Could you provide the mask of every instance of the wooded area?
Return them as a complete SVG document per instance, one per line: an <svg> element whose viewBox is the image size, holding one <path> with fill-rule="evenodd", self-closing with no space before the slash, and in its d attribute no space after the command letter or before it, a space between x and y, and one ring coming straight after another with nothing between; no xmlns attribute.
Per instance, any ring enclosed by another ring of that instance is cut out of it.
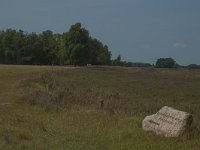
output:
<svg viewBox="0 0 200 150"><path fill-rule="evenodd" d="M54 34L52 31L48 30L45 31L40 34L34 33L26 33L21 30L17 31L13 29L8 29L5 31L0 31L0 63L5 64L14 64L47 65L62 65L66 64L71 65L84 65L88 64L101 65L109 65L111 62L111 53L108 49L108 47L98 40L90 36L89 31L82 27L80 22L72 25L68 32L61 34Z"/></svg>

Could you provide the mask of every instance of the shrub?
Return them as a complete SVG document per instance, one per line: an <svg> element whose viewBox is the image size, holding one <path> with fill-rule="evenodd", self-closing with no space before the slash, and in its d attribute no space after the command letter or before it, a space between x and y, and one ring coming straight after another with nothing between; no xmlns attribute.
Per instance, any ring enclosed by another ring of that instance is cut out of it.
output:
<svg viewBox="0 0 200 150"><path fill-rule="evenodd" d="M171 58L159 58L156 63L156 67L159 68L175 68L176 67L176 63L175 60L174 60Z"/></svg>

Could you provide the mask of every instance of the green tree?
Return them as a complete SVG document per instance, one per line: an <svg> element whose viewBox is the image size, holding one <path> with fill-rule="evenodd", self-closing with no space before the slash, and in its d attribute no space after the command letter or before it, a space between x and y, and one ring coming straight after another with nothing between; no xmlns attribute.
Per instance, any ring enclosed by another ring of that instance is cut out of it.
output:
<svg viewBox="0 0 200 150"><path fill-rule="evenodd" d="M73 25L72 25L69 31L66 35L65 41L66 43L66 54L68 61L69 59L69 64L76 65L87 65L85 64L89 63L89 50L88 46L89 42L89 32L84 28L82 28L81 23L77 23Z"/></svg>
<svg viewBox="0 0 200 150"><path fill-rule="evenodd" d="M111 63L111 53L108 49L108 46L106 45L102 47L98 52L97 59L97 63L100 65L110 65Z"/></svg>
<svg viewBox="0 0 200 150"><path fill-rule="evenodd" d="M115 66L121 66L122 65L121 56L122 55L118 55L116 59L113 60L112 64Z"/></svg>
<svg viewBox="0 0 200 150"><path fill-rule="evenodd" d="M200 69L200 65L195 64L191 64L187 66L187 68L192 69Z"/></svg>
<svg viewBox="0 0 200 150"><path fill-rule="evenodd" d="M56 45L57 47L56 38L54 36L52 31L48 30L45 31L41 33L39 37L41 39L39 39L42 45L42 55L41 55L42 57L40 61L44 64L57 64L57 54L56 56L57 51L55 50L57 50Z"/></svg>
<svg viewBox="0 0 200 150"><path fill-rule="evenodd" d="M3 46L3 38L5 33L3 32L5 31L0 31L0 63L4 63L5 61L5 56Z"/></svg>
<svg viewBox="0 0 200 150"><path fill-rule="evenodd" d="M58 64L62 65L64 64L81 65L85 65L89 63L97 65L111 64L110 63L111 54L107 46L102 44L99 40L91 38L88 31L80 25L82 23L77 23L72 25L69 31L65 33L61 34L54 34L52 31L48 30L45 31L40 34L32 33L25 33L21 30L17 31L12 29L8 29L5 31L0 31L0 63L13 64L36 64L47 65Z"/></svg>
<svg viewBox="0 0 200 150"><path fill-rule="evenodd" d="M1 39L1 52L3 56L2 55L4 62L4 63L11 64L19 64L20 62L20 52L22 44L23 39L21 39L23 36L23 31L17 32L18 31L11 29L6 30L3 34L3 37Z"/></svg>
<svg viewBox="0 0 200 150"><path fill-rule="evenodd" d="M102 42L98 41L100 40L94 39L90 37L89 44L90 56L89 54L90 58L90 62L91 64L100 65L109 65L111 62L111 54L109 50L108 51L108 46L102 44Z"/></svg>
<svg viewBox="0 0 200 150"><path fill-rule="evenodd" d="M59 34L55 34L54 36L56 40L56 43L55 52L57 60L57 64L62 65L67 64L66 61L67 61L66 56L65 40L64 39L66 33L61 34L63 35Z"/></svg>
<svg viewBox="0 0 200 150"><path fill-rule="evenodd" d="M160 68L175 68L176 67L176 63L174 59L170 58L159 58L156 62L156 63L155 67Z"/></svg>
<svg viewBox="0 0 200 150"><path fill-rule="evenodd" d="M25 64L41 64L40 61L42 55L41 51L42 53L42 44L39 40L39 36L35 33L30 33L32 34L27 34L26 37L25 42L24 40L25 44L25 45L24 49L22 53L22 63Z"/></svg>

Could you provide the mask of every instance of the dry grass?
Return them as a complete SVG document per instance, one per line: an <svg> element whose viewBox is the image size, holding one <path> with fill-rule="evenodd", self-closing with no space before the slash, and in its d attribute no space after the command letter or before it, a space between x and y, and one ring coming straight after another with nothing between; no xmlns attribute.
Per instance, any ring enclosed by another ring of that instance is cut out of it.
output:
<svg viewBox="0 0 200 150"><path fill-rule="evenodd" d="M199 119L200 113L200 105L199 101L200 93L200 71L192 70L187 70L143 68L94 67L84 68L75 68L18 66L0 66L1 85L0 92L0 129L0 149L25 149L42 150L79 149L83 150L94 149L100 150L105 149L118 149L122 150L133 149L160 149L165 150L170 149L198 149L200 145L200 123ZM172 106L178 109L190 112L194 115L194 120L191 131L189 134L181 138L175 139L159 137L151 133L143 132L141 128L141 122L144 116L155 112L164 105Z"/></svg>

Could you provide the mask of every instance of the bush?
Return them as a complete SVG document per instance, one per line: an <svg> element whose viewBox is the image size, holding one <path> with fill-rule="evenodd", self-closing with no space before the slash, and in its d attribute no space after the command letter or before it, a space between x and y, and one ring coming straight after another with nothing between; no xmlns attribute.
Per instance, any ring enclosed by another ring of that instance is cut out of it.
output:
<svg viewBox="0 0 200 150"><path fill-rule="evenodd" d="M175 68L176 67L176 63L175 60L174 60L171 58L159 58L157 61L155 66L158 68Z"/></svg>

